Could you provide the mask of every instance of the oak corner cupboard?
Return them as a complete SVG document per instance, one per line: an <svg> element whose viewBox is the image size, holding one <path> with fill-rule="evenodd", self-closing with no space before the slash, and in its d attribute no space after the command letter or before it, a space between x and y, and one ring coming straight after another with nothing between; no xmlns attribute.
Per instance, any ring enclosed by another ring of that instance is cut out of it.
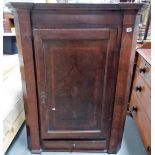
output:
<svg viewBox="0 0 155 155"><path fill-rule="evenodd" d="M18 45L22 79L25 105L28 147L34 153L39 153L43 150L50 151L54 150L63 151L101 151L111 153L115 153L119 150L122 138L131 79L135 53L136 35L138 23L140 15L140 10L144 4L136 3L100 4L45 4L23 3L8 3L7 6L13 11Z"/></svg>

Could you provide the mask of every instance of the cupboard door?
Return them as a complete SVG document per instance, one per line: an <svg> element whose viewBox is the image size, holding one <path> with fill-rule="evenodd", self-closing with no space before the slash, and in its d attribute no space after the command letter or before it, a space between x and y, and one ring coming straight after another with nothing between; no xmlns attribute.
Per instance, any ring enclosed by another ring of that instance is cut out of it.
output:
<svg viewBox="0 0 155 155"><path fill-rule="evenodd" d="M113 104L115 92L116 77L118 57L118 53L116 45L117 39L117 29L108 29L105 28L101 29L33 29L35 53L37 76L37 85L39 101L40 126L42 139L106 139L109 133L111 125Z"/></svg>

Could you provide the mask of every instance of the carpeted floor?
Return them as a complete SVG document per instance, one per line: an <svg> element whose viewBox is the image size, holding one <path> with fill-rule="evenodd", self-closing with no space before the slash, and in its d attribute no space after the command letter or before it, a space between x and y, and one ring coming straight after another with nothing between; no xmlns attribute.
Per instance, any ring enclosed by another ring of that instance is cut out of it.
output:
<svg viewBox="0 0 155 155"><path fill-rule="evenodd" d="M124 134L121 148L120 151L115 155L146 155L144 148L141 141L136 127L134 122L133 122L132 118L131 118L127 116L126 121ZM6 154L7 155L32 155L30 151L27 148L26 135L26 131L25 124L24 126L19 133L13 143L10 147ZM40 155L102 155L100 154L109 155L106 153L85 153L79 152L81 153L73 152L42 152L42 154Z"/></svg>

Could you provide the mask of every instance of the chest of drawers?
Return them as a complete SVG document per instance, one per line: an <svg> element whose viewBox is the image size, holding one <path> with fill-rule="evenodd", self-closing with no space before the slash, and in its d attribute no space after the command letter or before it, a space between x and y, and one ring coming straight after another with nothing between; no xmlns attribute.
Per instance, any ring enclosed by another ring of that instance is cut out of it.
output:
<svg viewBox="0 0 155 155"><path fill-rule="evenodd" d="M135 121L137 126L145 148L148 154L150 154L151 150L151 50L149 49L138 49L137 52L136 63L133 81L131 96L130 101L130 108L129 108Z"/></svg>

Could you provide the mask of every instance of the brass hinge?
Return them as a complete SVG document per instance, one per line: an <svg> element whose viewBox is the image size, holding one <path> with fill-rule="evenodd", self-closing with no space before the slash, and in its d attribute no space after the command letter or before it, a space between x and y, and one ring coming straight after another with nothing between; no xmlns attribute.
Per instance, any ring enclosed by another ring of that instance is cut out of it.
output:
<svg viewBox="0 0 155 155"><path fill-rule="evenodd" d="M40 94L41 104L45 104L46 95L45 91L41 91Z"/></svg>

